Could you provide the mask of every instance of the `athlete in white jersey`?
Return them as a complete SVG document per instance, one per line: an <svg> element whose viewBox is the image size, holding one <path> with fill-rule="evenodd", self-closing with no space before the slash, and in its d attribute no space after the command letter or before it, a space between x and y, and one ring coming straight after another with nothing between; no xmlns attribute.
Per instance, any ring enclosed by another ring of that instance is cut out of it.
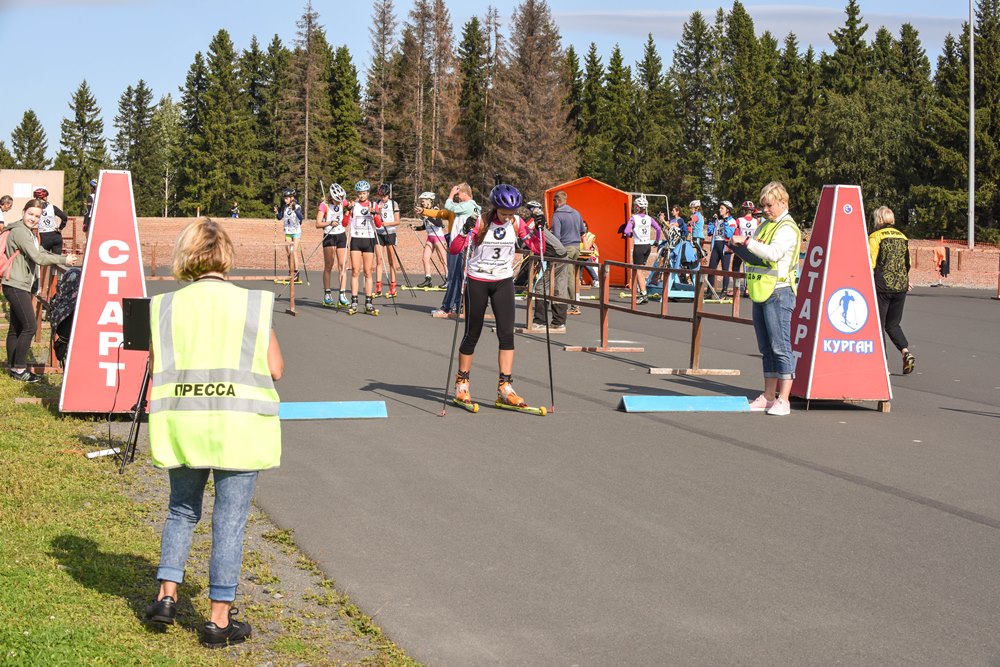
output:
<svg viewBox="0 0 1000 667"><path fill-rule="evenodd" d="M422 220L422 224L418 226L410 225L417 231L424 230L427 234L427 243L423 245L422 261L425 278L417 287L428 288L432 286L432 279L431 270L435 253L443 266L447 267L446 248L446 232L444 226L444 216L447 212L434 207L435 193L426 190L418 198L416 213ZM446 287L448 278L446 273L444 277L445 283L442 287Z"/></svg>
<svg viewBox="0 0 1000 667"><path fill-rule="evenodd" d="M363 271L365 278L365 311L374 314L375 310L372 301L376 229L382 225L378 210L369 199L370 185L365 179L355 183L356 200L347 204L345 218L350 235L351 281L351 303L348 312L358 312L358 293L360 276Z"/></svg>
<svg viewBox="0 0 1000 667"><path fill-rule="evenodd" d="M541 254L541 241L539 235L529 235L527 226L516 213L522 204L522 194L513 186L502 184L496 186L490 193L492 208L484 218L469 217L454 222L460 231L451 244L450 251L454 254L461 253L470 244L466 272L467 278L465 294L466 327L460 350L458 375L456 379L456 400L464 404L470 403L469 380L474 352L482 330L487 303L492 305L499 345L499 379L497 405L501 407L518 408L528 407L514 391L512 384L512 370L514 355L514 303L513 264L516 240L520 238L535 252Z"/></svg>
<svg viewBox="0 0 1000 667"><path fill-rule="evenodd" d="M400 221L400 211L397 203L391 199L391 185L384 183L378 187L377 193L378 199L377 206L383 225L377 232L376 241L380 247L381 251L376 253L376 291L375 296L380 296L382 292L382 279L384 272L384 266L388 267L390 290L387 296L391 298L396 298L396 269L395 264L399 262L396 246L397 239L396 228Z"/></svg>
<svg viewBox="0 0 1000 667"><path fill-rule="evenodd" d="M754 202L747 200L742 203L741 207L743 215L736 219L737 230L734 236L740 236L749 238L753 238L760 221L754 214L756 209ZM743 261L739 255L734 253L732 263L732 271L737 272L741 270ZM747 296L745 279L742 280L738 278L734 280L734 290L740 288L743 296Z"/></svg>
<svg viewBox="0 0 1000 667"><path fill-rule="evenodd" d="M664 234L658 222L647 214L648 202L644 196L640 196L635 199L633 206L633 214L629 219L624 230L624 235L631 238L632 246L632 264L646 265L650 254L652 233L655 229L657 243ZM637 290L636 299L636 304L643 304L648 302L648 296L646 292L645 271L635 270L633 274L633 289Z"/></svg>
<svg viewBox="0 0 1000 667"><path fill-rule="evenodd" d="M301 225L304 215L302 208L297 202L295 198L296 193L294 189L286 188L282 193L283 203L281 208L274 207L274 212L277 220L281 222L284 232L285 247L288 258L289 273L294 281L298 279L297 256L301 234Z"/></svg>
<svg viewBox="0 0 1000 667"><path fill-rule="evenodd" d="M49 194L46 188L36 188L33 193L34 198L43 201L44 205L38 225L39 243L42 248L54 254L61 254L63 245L62 232L68 221L66 214L47 200Z"/></svg>
<svg viewBox="0 0 1000 667"><path fill-rule="evenodd" d="M335 266L339 269L339 302L342 307L350 304L345 292L347 251L347 234L343 223L345 215L344 210L347 204L345 190L337 183L330 185L329 194L319 206L317 214L316 227L323 229L323 238L324 268L323 272L324 294L324 305L334 305L331 289L331 274Z"/></svg>

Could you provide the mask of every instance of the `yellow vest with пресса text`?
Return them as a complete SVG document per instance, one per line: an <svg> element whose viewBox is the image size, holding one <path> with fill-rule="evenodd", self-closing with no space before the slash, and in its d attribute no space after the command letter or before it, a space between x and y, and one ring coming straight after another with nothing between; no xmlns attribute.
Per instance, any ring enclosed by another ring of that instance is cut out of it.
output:
<svg viewBox="0 0 1000 667"><path fill-rule="evenodd" d="M748 294L753 302L762 303L768 300L779 282L789 284L794 294L797 282L798 254L801 243L801 231L798 226L790 216L786 216L777 221L767 221L758 229L755 239L761 243L767 245L771 243L778 230L785 225L790 225L796 232L796 242L792 251L794 255L786 275L779 275L778 261L773 262L759 258L757 263L746 264L745 269Z"/></svg>
<svg viewBox="0 0 1000 667"><path fill-rule="evenodd" d="M268 469L280 465L281 445L278 396L267 363L274 297L273 293L244 289L222 281L200 280L174 293L154 296L150 308L152 361L149 427L152 464L160 468L187 467L246 471Z"/></svg>

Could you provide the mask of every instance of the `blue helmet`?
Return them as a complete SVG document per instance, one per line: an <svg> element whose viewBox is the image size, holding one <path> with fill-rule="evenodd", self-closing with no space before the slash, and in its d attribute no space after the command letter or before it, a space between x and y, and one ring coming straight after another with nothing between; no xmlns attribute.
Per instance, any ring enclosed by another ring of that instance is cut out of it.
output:
<svg viewBox="0 0 1000 667"><path fill-rule="evenodd" d="M489 195L489 199L492 204L498 208L505 209L517 209L521 207L522 203L522 196L519 190L513 186L508 184L497 184L491 191Z"/></svg>
<svg viewBox="0 0 1000 667"><path fill-rule="evenodd" d="M360 180L355 184L354 188L357 192L370 191L371 187L369 182L365 180Z"/></svg>
<svg viewBox="0 0 1000 667"><path fill-rule="evenodd" d="M97 180L95 179L91 179L89 182L89 184L92 188L96 188L98 184Z"/></svg>

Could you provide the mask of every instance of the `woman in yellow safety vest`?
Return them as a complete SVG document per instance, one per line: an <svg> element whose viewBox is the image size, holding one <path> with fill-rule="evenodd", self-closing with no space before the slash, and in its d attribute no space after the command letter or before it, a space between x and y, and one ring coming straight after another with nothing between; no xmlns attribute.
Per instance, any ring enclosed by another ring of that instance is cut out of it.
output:
<svg viewBox="0 0 1000 667"><path fill-rule="evenodd" d="M273 383L282 376L284 363L272 325L273 293L243 289L225 281L234 261L233 243L223 227L210 219L199 219L183 229L174 250L173 276L191 284L176 292L154 296L151 302L151 382L149 428L152 464L169 471L170 487L169 511L162 531L160 564L156 576L160 583L159 593L146 610L146 620L169 625L175 621L178 584L182 582L193 531L201 516L204 489L211 471L214 479L215 499L212 520L212 548L209 575L210 619L202 631L202 644L213 648L241 642L251 635L250 624L233 619L237 611L233 606L241 567L244 531L259 470L279 466L281 447L278 396Z"/></svg>
<svg viewBox="0 0 1000 667"><path fill-rule="evenodd" d="M732 238L731 242L734 246L741 245L760 261L746 263L747 288L753 304L753 322L759 349L763 358L764 392L750 403L751 411L766 411L768 415L785 416L790 414L789 397L794 376L795 363L791 345L791 318L794 305L801 232L788 212L789 196L784 186L778 182L771 182L762 189L759 199L766 218L752 237L739 235Z"/></svg>

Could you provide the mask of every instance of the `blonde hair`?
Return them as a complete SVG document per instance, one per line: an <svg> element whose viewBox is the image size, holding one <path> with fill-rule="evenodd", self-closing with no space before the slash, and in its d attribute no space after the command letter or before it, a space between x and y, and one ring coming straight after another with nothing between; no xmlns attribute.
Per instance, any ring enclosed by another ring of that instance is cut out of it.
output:
<svg viewBox="0 0 1000 667"><path fill-rule="evenodd" d="M556 192L553 196L553 201L557 206L566 203L568 199L568 196L566 192L562 190Z"/></svg>
<svg viewBox="0 0 1000 667"><path fill-rule="evenodd" d="M200 218L188 224L182 231L177 240L174 251L172 270L174 277L183 281L192 281L207 273L216 272L227 274L233 267L235 254L232 242L224 227L210 218Z"/></svg>
<svg viewBox="0 0 1000 667"><path fill-rule="evenodd" d="M875 227L878 228L894 225L895 220L893 211L888 206L882 206L874 211L874 217Z"/></svg>
<svg viewBox="0 0 1000 667"><path fill-rule="evenodd" d="M472 190L470 185L466 182L461 182L457 187L459 192L469 197L472 197Z"/></svg>
<svg viewBox="0 0 1000 667"><path fill-rule="evenodd" d="M772 203L779 202L783 204L787 207L789 203L789 195L784 185L780 182L775 181L769 183L761 189L759 200L762 205L767 201Z"/></svg>

